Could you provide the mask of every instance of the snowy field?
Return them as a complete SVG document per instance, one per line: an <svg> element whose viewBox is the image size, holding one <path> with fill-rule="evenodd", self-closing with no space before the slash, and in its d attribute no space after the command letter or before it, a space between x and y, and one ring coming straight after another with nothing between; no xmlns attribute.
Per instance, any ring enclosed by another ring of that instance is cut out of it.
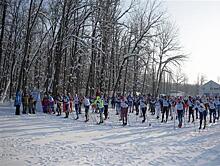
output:
<svg viewBox="0 0 220 166"><path fill-rule="evenodd" d="M151 126L148 123L142 124L140 118L136 118L135 114L130 114L129 119L129 126L122 127L116 116L114 111L110 110L110 118L101 125L96 125L94 120L90 119L89 123L84 123L84 117L83 113L78 121L74 120L73 113L68 120L61 117L39 113L35 115L27 115L15 116L13 107L5 105L0 105L0 165L4 166L35 165L43 166L68 165L77 166L81 165L108 166L142 166L153 165L157 166L161 165L174 166L187 166L194 165L215 166L220 165L220 124L214 125L202 131L198 132L198 121L195 125L186 123L186 126L181 129L174 129L173 125L173 121L163 124L150 115L148 115Z"/></svg>

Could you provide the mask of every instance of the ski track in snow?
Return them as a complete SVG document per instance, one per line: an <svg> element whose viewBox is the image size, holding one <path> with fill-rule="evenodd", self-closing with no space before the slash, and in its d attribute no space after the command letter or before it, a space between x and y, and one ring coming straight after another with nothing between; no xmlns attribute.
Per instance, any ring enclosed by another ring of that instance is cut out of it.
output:
<svg viewBox="0 0 220 166"><path fill-rule="evenodd" d="M150 120L151 126L147 123L141 124L142 119L133 114L129 114L129 126L121 127L121 122L119 122L114 110L110 109L110 118L101 125L96 125L94 120L91 117L99 119L96 114L90 115L90 122L84 123L84 117L83 113L78 121L74 120L74 113L71 114L69 119L65 119L54 115L48 115L41 113L34 115L28 115L14 116L14 108L5 104L0 106L0 165L6 166L33 165L41 166L68 165L83 165L106 166L104 165L120 166L124 165L129 166L142 166L150 165L154 166L163 165L175 166L179 165L183 166L200 165L198 166L213 165L220 165L220 124L211 126L206 129L199 132L198 128L198 120L195 126L186 122L186 126L180 129L174 129L173 125L173 121L168 121L168 123L162 124L152 116L148 114Z"/></svg>

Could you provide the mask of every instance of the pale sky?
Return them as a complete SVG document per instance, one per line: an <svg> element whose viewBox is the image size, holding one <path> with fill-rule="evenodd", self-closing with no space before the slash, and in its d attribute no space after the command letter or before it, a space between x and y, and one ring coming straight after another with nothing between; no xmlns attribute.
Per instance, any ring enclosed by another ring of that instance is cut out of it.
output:
<svg viewBox="0 0 220 166"><path fill-rule="evenodd" d="M189 83L195 83L197 79L198 74L204 74L207 78L207 82L208 80L219 81L217 77L220 77L220 1L200 0L169 0L165 0L164 5L172 19L176 24L179 30L180 40L181 45L183 46L187 53L190 53L189 58L182 67L183 71L189 78Z"/></svg>

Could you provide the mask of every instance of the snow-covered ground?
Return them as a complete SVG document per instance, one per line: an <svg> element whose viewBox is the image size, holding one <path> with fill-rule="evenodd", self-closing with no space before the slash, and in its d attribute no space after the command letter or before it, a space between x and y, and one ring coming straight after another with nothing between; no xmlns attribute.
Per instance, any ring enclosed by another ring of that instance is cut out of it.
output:
<svg viewBox="0 0 220 166"><path fill-rule="evenodd" d="M84 123L83 113L78 121L74 120L73 113L68 120L61 117L39 113L35 115L28 115L14 116L14 108L6 105L0 105L0 165L4 166L11 165L17 166L20 165L43 165L47 166L64 165L71 165L75 166L82 165L87 165L102 166L109 165L120 166L124 165L129 166L165 165L172 166L208 165L214 166L220 165L220 124L214 125L202 131L198 132L198 120L195 125L186 123L186 126L180 129L174 129L173 125L173 121L163 124L150 115L148 115L151 126L147 123L141 124L141 118L136 118L135 114L130 114L129 119L129 126L122 127L116 116L114 111L110 109L110 118L103 125L96 125L94 120L90 119L89 123Z"/></svg>

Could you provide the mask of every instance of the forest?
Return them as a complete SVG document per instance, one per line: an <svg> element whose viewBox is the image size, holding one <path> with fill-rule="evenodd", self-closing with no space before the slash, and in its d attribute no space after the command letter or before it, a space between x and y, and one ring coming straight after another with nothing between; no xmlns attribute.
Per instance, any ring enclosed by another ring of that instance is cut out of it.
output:
<svg viewBox="0 0 220 166"><path fill-rule="evenodd" d="M150 94L157 96L162 93L167 93L171 90L178 90L184 85L190 89L194 89L187 82L187 77L181 72L181 68L187 59L187 54L179 41L179 35L178 28L171 20L162 1L154 0L141 1L133 0L129 1L115 0L1 0L0 5L0 88L1 101L7 98L12 98L17 90L23 91L36 89L42 92L50 92L55 96L58 92L63 93L65 90L72 94L76 93L93 96L97 89L106 94L111 95L119 92L124 95L130 92L133 94L140 93Z"/></svg>

